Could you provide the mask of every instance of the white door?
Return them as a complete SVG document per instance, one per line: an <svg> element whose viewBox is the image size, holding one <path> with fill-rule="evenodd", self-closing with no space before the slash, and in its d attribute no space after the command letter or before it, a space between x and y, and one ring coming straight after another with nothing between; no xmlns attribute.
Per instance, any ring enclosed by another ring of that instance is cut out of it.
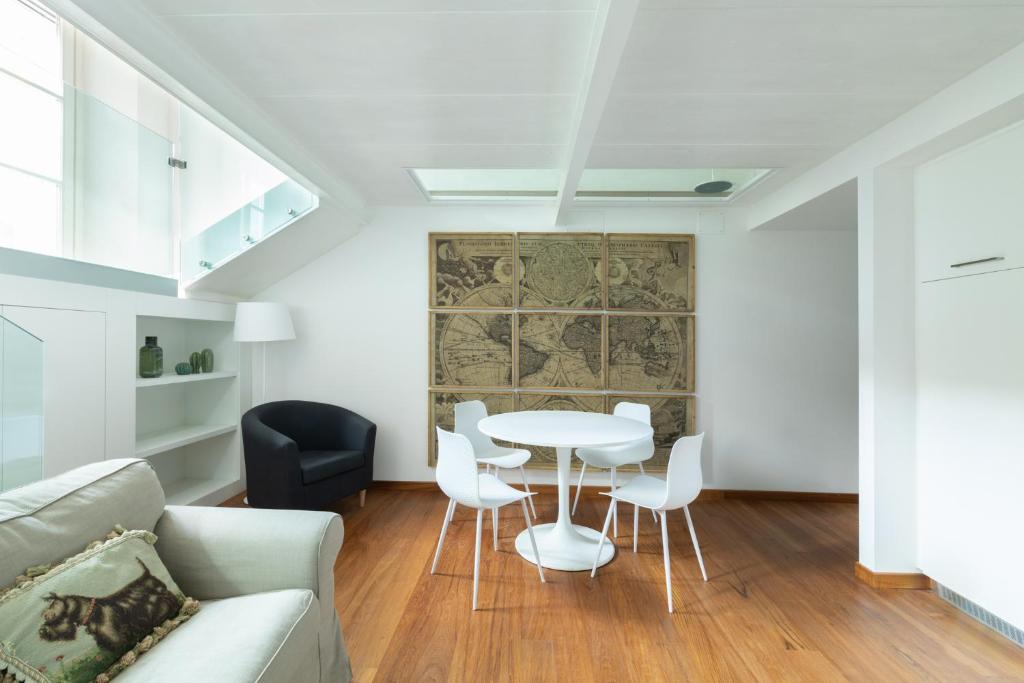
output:
<svg viewBox="0 0 1024 683"><path fill-rule="evenodd" d="M1020 269L922 284L918 290L918 513L920 569L927 575L1014 624L1024 628L1024 545L1021 528L1024 523L1024 270Z"/></svg>
<svg viewBox="0 0 1024 683"><path fill-rule="evenodd" d="M103 460L105 456L105 413L106 391L105 313L95 312L11 306L1 306L3 316L42 340L44 348L44 435L43 476L50 477L88 463Z"/></svg>

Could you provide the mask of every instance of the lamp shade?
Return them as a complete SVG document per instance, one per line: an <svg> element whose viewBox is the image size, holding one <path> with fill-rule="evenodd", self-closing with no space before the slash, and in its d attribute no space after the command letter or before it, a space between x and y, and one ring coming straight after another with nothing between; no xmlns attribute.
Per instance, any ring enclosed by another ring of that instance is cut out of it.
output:
<svg viewBox="0 0 1024 683"><path fill-rule="evenodd" d="M260 342L292 340L296 338L291 318L286 304L274 302L242 302L237 304L234 328L234 340L240 342Z"/></svg>

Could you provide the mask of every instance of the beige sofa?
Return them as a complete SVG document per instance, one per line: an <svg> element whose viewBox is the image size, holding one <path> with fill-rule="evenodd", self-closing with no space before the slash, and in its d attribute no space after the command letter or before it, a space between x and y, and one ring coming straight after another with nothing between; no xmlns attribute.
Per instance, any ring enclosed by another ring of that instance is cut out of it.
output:
<svg viewBox="0 0 1024 683"><path fill-rule="evenodd" d="M118 523L126 528L152 530L158 535L157 550L183 592L203 602L199 612L116 678L118 683L189 681L215 681L219 683L348 682L352 677L334 604L333 566L343 540L343 525L339 515L323 512L167 506L155 472L146 460L122 459L97 463L0 495L0 587L10 584L26 567L52 562L80 552L88 542L103 537Z"/></svg>

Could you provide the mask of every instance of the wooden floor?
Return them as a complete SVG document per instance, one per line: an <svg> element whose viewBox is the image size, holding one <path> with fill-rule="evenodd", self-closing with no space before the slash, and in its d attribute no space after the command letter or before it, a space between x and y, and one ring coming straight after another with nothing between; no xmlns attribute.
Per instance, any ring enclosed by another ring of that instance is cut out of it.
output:
<svg viewBox="0 0 1024 683"><path fill-rule="evenodd" d="M776 681L1024 680L1024 651L948 606L930 591L872 590L853 577L857 538L857 507L853 504L724 500L691 505L710 581L703 583L681 512L669 513L675 614L667 614L659 527L641 510L638 554L631 552L632 511L621 508L617 557L591 580L588 572L547 572L548 583L540 584L535 568L514 553L513 539L524 528L521 515L507 507L500 525L500 551L491 550L489 522L483 534L479 611L471 612L475 511L460 508L451 524L437 576L428 574L447 501L440 492L370 490L363 509L355 496L337 506L345 521L345 542L336 567L336 603L357 681ZM605 498L584 497L574 521L601 528ZM539 521L552 521L556 509L553 494L536 495Z"/></svg>

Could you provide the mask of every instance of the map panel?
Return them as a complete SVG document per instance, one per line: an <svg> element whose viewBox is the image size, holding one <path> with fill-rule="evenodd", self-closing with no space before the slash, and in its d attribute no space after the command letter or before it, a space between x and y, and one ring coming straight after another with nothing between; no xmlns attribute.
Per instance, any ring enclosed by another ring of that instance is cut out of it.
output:
<svg viewBox="0 0 1024 683"><path fill-rule="evenodd" d="M431 313L432 370L431 379L434 386L497 388L512 387L512 313L439 313Z"/></svg>
<svg viewBox="0 0 1024 683"><path fill-rule="evenodd" d="M609 412L614 410L615 405L623 401L645 404L651 407L651 422L654 430L655 452L654 456L643 464L646 471L665 471L671 449L677 439L685 435L695 434L695 398L691 396L649 396L613 394L609 396ZM637 466L628 466L621 469L629 471L640 471Z"/></svg>
<svg viewBox="0 0 1024 683"><path fill-rule="evenodd" d="M454 392L447 390L431 390L429 394L428 439L428 465L432 467L436 465L436 426L449 431L454 431L454 408L456 403L475 400L483 401L487 408L489 415L511 412L514 410L514 396L511 392L505 393ZM512 444L495 439L496 444L507 446Z"/></svg>
<svg viewBox="0 0 1024 683"><path fill-rule="evenodd" d="M603 387L602 354L602 316L598 314L544 313L521 313L517 315L518 325L518 386L525 388L571 388L598 389Z"/></svg>
<svg viewBox="0 0 1024 683"><path fill-rule="evenodd" d="M562 410L605 413L605 396L601 394L537 394L536 393L516 393L516 411L541 410ZM527 445L516 446L531 451L532 457L526 466L532 469L555 469L557 465L555 448ZM576 467L578 462L574 457L571 467Z"/></svg>
<svg viewBox="0 0 1024 683"><path fill-rule="evenodd" d="M604 275L603 236L599 234L543 233L518 233L518 239L520 271L518 301L521 308L558 308L603 309L602 283Z"/></svg>
<svg viewBox="0 0 1024 683"><path fill-rule="evenodd" d="M694 392L694 320L689 316L655 315L608 315L608 332L607 357L608 385L610 389L623 391L671 391Z"/></svg>
<svg viewBox="0 0 1024 683"><path fill-rule="evenodd" d="M608 309L639 311L694 312L695 286L695 255L693 235L642 235L614 234L608 236Z"/></svg>
<svg viewBox="0 0 1024 683"><path fill-rule="evenodd" d="M430 306L440 308L509 308L513 307L514 257L514 236L509 233L477 233L473 234L431 234L429 239L431 278L431 293Z"/></svg>

